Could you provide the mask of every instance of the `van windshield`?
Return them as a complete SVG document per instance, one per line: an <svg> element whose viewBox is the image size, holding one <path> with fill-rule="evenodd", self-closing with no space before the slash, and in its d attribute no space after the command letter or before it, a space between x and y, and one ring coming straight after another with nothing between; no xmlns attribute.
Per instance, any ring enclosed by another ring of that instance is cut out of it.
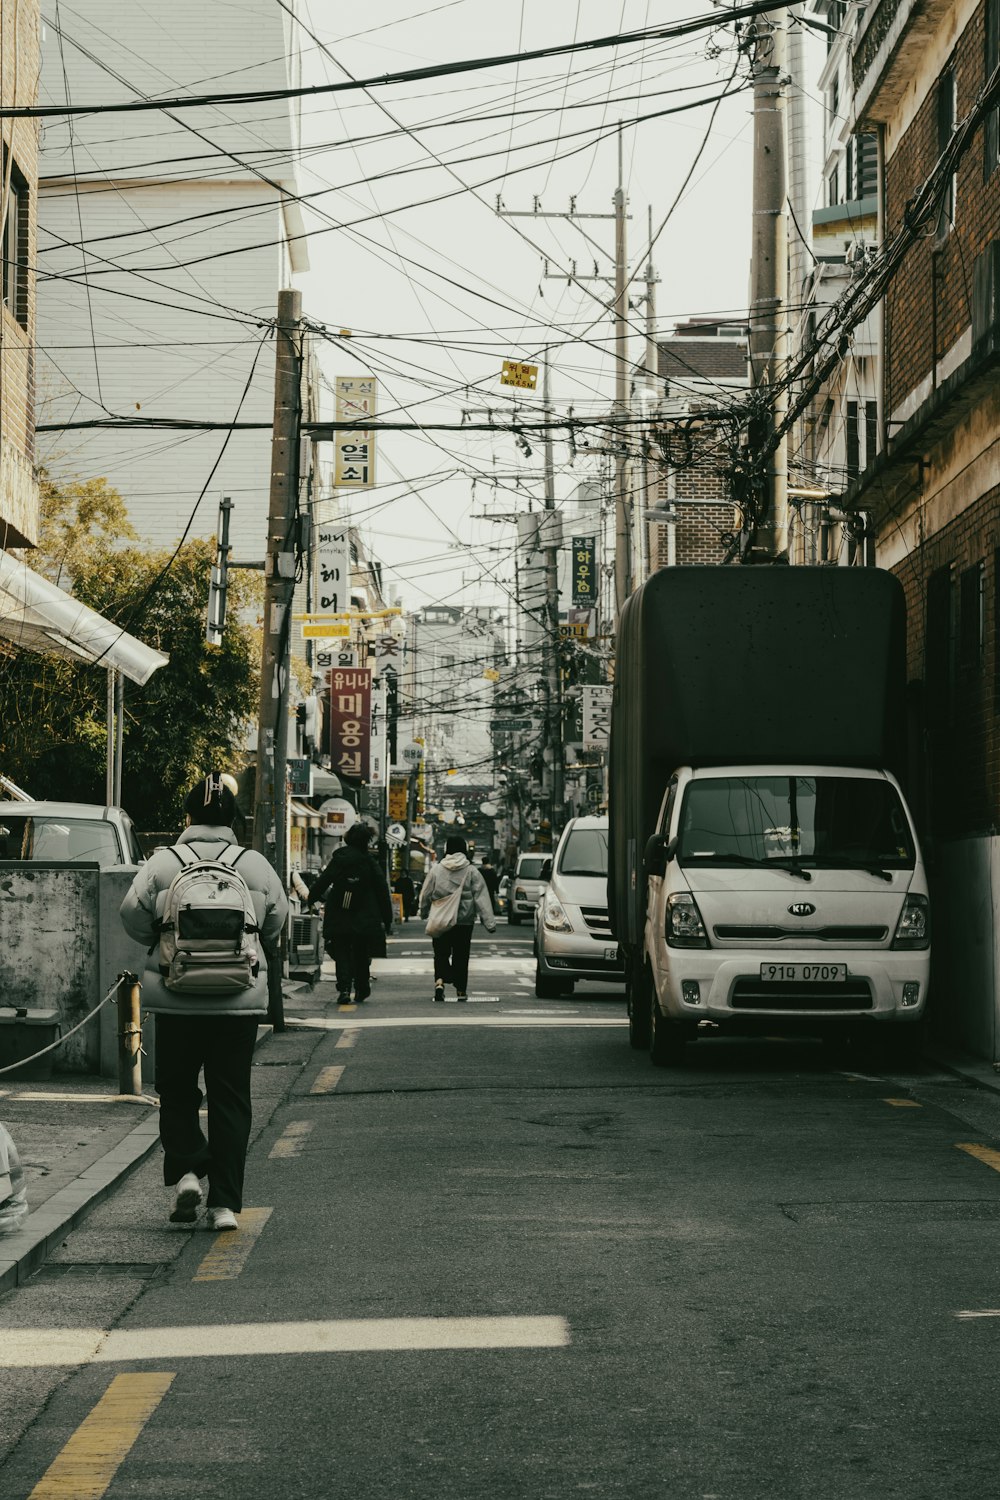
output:
<svg viewBox="0 0 1000 1500"><path fill-rule="evenodd" d="M793 862L804 867L878 867L888 869L913 869L916 851L897 789L881 778L829 776L813 777L762 776L704 778L691 782L686 789L680 817L677 854L680 864Z"/></svg>
<svg viewBox="0 0 1000 1500"><path fill-rule="evenodd" d="M608 834L606 829L577 829L570 833L559 859L559 873L568 876L606 876L608 872Z"/></svg>
<svg viewBox="0 0 1000 1500"><path fill-rule="evenodd" d="M58 817L29 817L12 815L4 809L0 814L0 860L16 861L97 863L102 867L113 866L121 862L115 830L108 822Z"/></svg>

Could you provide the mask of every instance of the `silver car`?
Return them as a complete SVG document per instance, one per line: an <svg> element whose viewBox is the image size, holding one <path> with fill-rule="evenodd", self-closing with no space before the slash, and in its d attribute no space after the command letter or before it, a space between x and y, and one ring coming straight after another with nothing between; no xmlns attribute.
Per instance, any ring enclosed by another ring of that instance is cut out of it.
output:
<svg viewBox="0 0 1000 1500"><path fill-rule="evenodd" d="M565 828L556 851L549 880L535 914L536 995L542 999L572 994L575 982L584 979L624 984L624 966L610 929L607 897L608 817L586 816L572 819Z"/></svg>
<svg viewBox="0 0 1000 1500"><path fill-rule="evenodd" d="M535 852L520 855L510 885L508 901L508 924L517 926L523 918L531 917L545 888L547 876L542 873L552 863L548 855Z"/></svg>
<svg viewBox="0 0 1000 1500"><path fill-rule="evenodd" d="M0 861L95 863L101 867L139 864L144 856L129 815L121 807L52 801L2 801L0 805Z"/></svg>

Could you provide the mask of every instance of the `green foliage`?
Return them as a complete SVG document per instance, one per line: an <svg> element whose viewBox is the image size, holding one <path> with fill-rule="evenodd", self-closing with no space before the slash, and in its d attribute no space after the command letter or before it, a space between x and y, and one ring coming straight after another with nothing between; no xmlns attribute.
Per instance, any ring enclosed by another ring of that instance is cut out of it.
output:
<svg viewBox="0 0 1000 1500"><path fill-rule="evenodd" d="M47 495L41 557L32 553L29 564L53 577L67 556L73 563L72 593L171 658L142 688L126 680L122 802L142 829L169 830L181 825L183 795L209 769L238 770L246 729L256 712L259 672L259 635L239 619L259 607L260 580L242 573L230 574L228 615L223 646L211 648L203 637L213 545L201 540L187 542L167 569L170 554L114 543L132 534L120 497L102 479ZM35 796L103 803L105 797L106 727L106 673L101 668L20 651L0 660L0 767Z"/></svg>

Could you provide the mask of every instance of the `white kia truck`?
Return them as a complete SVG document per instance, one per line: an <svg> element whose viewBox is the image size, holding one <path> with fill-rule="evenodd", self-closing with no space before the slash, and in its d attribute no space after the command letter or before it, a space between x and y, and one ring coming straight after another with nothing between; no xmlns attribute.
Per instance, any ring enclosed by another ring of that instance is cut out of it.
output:
<svg viewBox="0 0 1000 1500"><path fill-rule="evenodd" d="M628 601L620 623L612 720L609 895L613 927L624 957L632 1045L647 1048L657 1065L680 1064L690 1040L730 1032L839 1034L861 1030L913 1045L926 1006L930 960L929 890L916 829L899 780L905 768L905 622L901 587L892 576L873 568L675 567L658 572Z"/></svg>

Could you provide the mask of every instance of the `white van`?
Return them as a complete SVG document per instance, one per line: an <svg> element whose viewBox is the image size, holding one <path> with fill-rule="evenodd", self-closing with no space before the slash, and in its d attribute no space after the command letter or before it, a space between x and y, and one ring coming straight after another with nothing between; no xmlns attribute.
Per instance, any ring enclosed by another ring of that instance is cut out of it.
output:
<svg viewBox="0 0 1000 1500"><path fill-rule="evenodd" d="M563 831L553 860L550 875L535 913L536 996L545 999L572 994L576 980L593 980L612 984L625 983L624 964L610 929L607 889L608 851L608 817L584 816L571 819Z"/></svg>

